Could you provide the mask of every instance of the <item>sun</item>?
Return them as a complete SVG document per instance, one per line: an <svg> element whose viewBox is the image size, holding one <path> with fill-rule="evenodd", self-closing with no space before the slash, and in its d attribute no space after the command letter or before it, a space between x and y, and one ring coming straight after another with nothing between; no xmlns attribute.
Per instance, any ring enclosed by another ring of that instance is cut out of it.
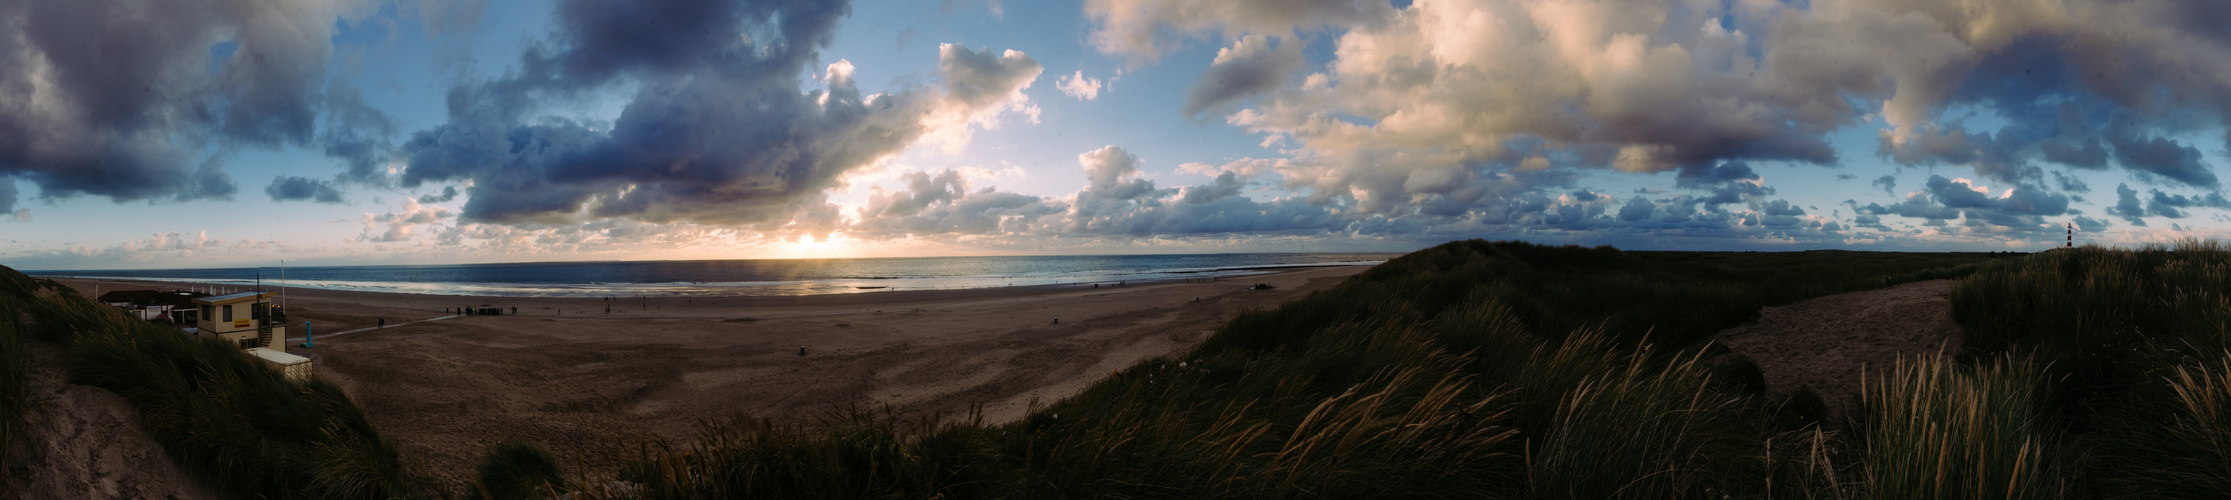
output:
<svg viewBox="0 0 2231 500"><path fill-rule="evenodd" d="M768 258L789 259L843 258L859 256L859 252L855 245L858 241L840 234L832 234L823 238L815 238L809 235L803 236L796 240L780 242L771 246Z"/></svg>

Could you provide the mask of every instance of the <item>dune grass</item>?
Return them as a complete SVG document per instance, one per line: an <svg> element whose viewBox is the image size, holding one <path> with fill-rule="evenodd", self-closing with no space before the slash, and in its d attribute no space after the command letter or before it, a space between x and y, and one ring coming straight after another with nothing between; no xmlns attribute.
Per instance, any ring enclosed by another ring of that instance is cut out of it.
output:
<svg viewBox="0 0 2231 500"><path fill-rule="evenodd" d="M1760 254L1692 254L1469 241L1446 244L1391 260L1337 286L1272 309L1242 313L1184 357L1146 361L1007 424L847 410L810 425L741 418L712 424L700 438L651 446L618 477L575 477L589 498L856 497L1033 498L1553 498L1838 497L1867 483L1856 462L1835 459L1847 442L1790 414L1818 399L1792 401L1763 396L1756 365L1699 340L1754 317L1760 307L1907 281L1967 275L2004 255L1823 252Z"/></svg>
<svg viewBox="0 0 2231 500"><path fill-rule="evenodd" d="M2040 413L2057 420L2082 446L2064 453L2076 458L2065 465L2067 476L2082 478L2071 489L2078 495L2147 498L2223 498L2231 495L2231 418L2223 406L2231 397L2231 383L2226 383L2231 344L2231 248L2215 241L2189 241L2124 250L2089 247L2049 252L1976 273L1953 292L1955 315L1970 338L1963 355L1974 360L2024 351L2047 363L2044 376L2053 382Z"/></svg>
<svg viewBox="0 0 2231 500"><path fill-rule="evenodd" d="M567 484L557 458L539 446L521 441L503 441L491 445L476 468L475 486L481 497L498 500L533 499L565 491Z"/></svg>
<svg viewBox="0 0 2231 500"><path fill-rule="evenodd" d="M16 498L13 472L16 468L15 441L22 435L28 414L40 402L30 386L30 356L24 342L23 310L19 305L22 301L32 298L40 285L28 277L0 267L0 498Z"/></svg>
<svg viewBox="0 0 2231 500"><path fill-rule="evenodd" d="M2041 370L2026 358L2002 358L1966 367L1928 355L1904 359L1888 371L1865 382L1858 429L1867 480L1866 491L1874 498L1996 499L2060 498L2066 492L2061 470L2054 465L2059 438L2040 410L2045 393Z"/></svg>
<svg viewBox="0 0 2231 500"><path fill-rule="evenodd" d="M29 311L37 336L62 347L64 367L74 382L101 387L121 395L136 407L142 425L183 470L226 495L244 498L405 498L443 495L418 475L389 442L382 438L340 388L319 378L303 384L292 383L228 343L212 339L195 340L165 326L134 319L113 307L96 303L59 284L44 282L29 289L0 294L1 308Z"/></svg>
<svg viewBox="0 0 2231 500"><path fill-rule="evenodd" d="M20 333L21 327L17 310L8 304L0 303L0 498L14 498L13 474L7 473L15 467L14 442L23 432L24 420L37 400L29 385L29 355Z"/></svg>

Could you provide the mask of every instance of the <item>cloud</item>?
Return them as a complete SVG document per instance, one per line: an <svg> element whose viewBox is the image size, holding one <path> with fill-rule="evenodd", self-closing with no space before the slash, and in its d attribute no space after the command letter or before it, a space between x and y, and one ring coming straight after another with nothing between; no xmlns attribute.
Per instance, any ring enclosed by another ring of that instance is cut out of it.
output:
<svg viewBox="0 0 2231 500"><path fill-rule="evenodd" d="M2205 207L2206 208L2231 209L2231 200L2228 200L2219 193L2210 193L2204 196L2171 195L2155 188L2151 191L2146 211L2148 215L2172 218L2182 218L2188 215L2185 211L2195 208Z"/></svg>
<svg viewBox="0 0 2231 500"><path fill-rule="evenodd" d="M414 199L405 198L403 207L397 211L377 215L369 213L363 214L360 224L365 232L354 240L358 242L387 243L410 241L415 237L415 228L436 224L447 219L453 218L456 214L443 207L424 205Z"/></svg>
<svg viewBox="0 0 2231 500"><path fill-rule="evenodd" d="M20 269L71 269L89 265L109 266L154 265L165 262L176 262L186 259L205 258L256 245L253 241L238 242L229 246L224 239L210 237L206 231L199 231L193 236L185 236L180 232L155 233L144 239L129 241L106 247L78 246L39 252L10 258L9 266Z"/></svg>
<svg viewBox="0 0 2231 500"><path fill-rule="evenodd" d="M271 184L263 190L273 201L296 201L313 200L318 203L339 204L345 202L341 193L328 182L303 177L282 175L274 178Z"/></svg>
<svg viewBox="0 0 2231 500"><path fill-rule="evenodd" d="M1886 174L1874 180L1871 184L1875 187L1880 189L1887 195L1895 196L1896 178L1892 175Z"/></svg>
<svg viewBox="0 0 2231 500"><path fill-rule="evenodd" d="M750 230L825 237L838 224L838 210L824 195L845 173L874 164L917 142L933 139L954 148L967 142L969 128L994 126L1001 115L1037 113L1022 92L1043 70L1036 61L1019 51L977 51L950 43L939 48L940 88L904 88L881 94L862 94L853 80L851 63L840 60L821 70L818 89L800 92L800 85L849 7L841 3L768 3L701 0L652 5L618 1L573 0L560 4L556 34L528 46L513 71L500 78L453 87L447 124L414 133L402 148L409 163L400 183L407 188L431 182L471 181L461 216L469 222L538 225L613 218L728 225ZM618 118L608 126L542 116L544 110L596 90L633 89Z"/></svg>
<svg viewBox="0 0 2231 500"><path fill-rule="evenodd" d="M2138 138L2116 135L2109 138L2114 147L2115 156L2119 162L2131 170L2196 187L2213 188L2219 186L2217 177L2202 160L2202 155L2198 149L2162 137Z"/></svg>
<svg viewBox="0 0 2231 500"><path fill-rule="evenodd" d="M1744 162L1733 161L1717 164L1692 164L1676 171L1676 188L1711 192L1711 196L1698 201L1709 207L1725 204L1759 200L1774 193L1773 189L1764 185L1761 177Z"/></svg>
<svg viewBox="0 0 2231 500"><path fill-rule="evenodd" d="M1353 202L1349 209L1390 217L1500 212L1515 199L1568 187L1580 168L1691 175L1734 163L1769 161L1829 166L1842 162L1827 136L1855 126L1884 122L1876 153L1902 165L1964 165L2038 207L1945 207L1930 194L1909 213L1956 213L1976 232L2017 231L2056 203L2047 185L2078 193L2089 187L2057 170L2122 168L2144 179L2208 188L2219 183L2194 146L2177 141L2231 121L2231 60L2219 57L2231 40L2188 19L2194 2L2080 2L1944 4L1898 0L1860 0L1828 3L1452 0L1394 5L1303 1L1277 13L1255 10L1268 2L1186 0L1088 2L1098 49L1147 61L1186 42L1219 37L1232 43L1223 53L1262 54L1300 45L1305 31L1326 29L1330 60L1286 70L1243 73L1274 84L1225 92L1201 79L1187 110L1238 106L1226 119L1292 155L1282 173L1289 188L1309 193L1311 203ZM1699 204L1766 203L1763 181L1692 183ZM2004 124L1989 130L1947 110L1970 110ZM1895 196L1896 183L1876 184Z"/></svg>
<svg viewBox="0 0 2231 500"><path fill-rule="evenodd" d="M1954 220L1963 220L1968 231L1989 234L2012 234L2048 232L2053 227L2044 218L2070 214L2070 198L2064 194L2049 193L2035 188L2009 187L1996 196L1990 196L1987 188L1975 185L1966 179L1950 179L1934 174L1925 183L1922 190L1893 205L1886 206L1876 203L1860 206L1853 204L1856 213L1871 216L1893 215L1923 219L1930 225L1943 226Z"/></svg>
<svg viewBox="0 0 2231 500"><path fill-rule="evenodd" d="M1033 123L1037 122L1040 111L1023 92L1044 70L1035 59L1019 51L1009 49L995 56L990 50L978 52L957 44L944 44L940 46L939 74L949 89L944 101L934 110L944 118L932 118L932 125L945 125L933 130L944 134L947 145L965 145L969 123L986 128L997 128L999 116L1010 112L1024 115Z"/></svg>
<svg viewBox="0 0 2231 500"><path fill-rule="evenodd" d="M2081 179L2071 175L2064 174L2060 172L2051 172L2056 185L2063 191L2074 193L2088 193L2090 189L2089 185Z"/></svg>
<svg viewBox="0 0 2231 500"><path fill-rule="evenodd" d="M2072 222L2081 230L2087 232L2097 232L2102 231L2111 226L2109 222L2082 216L2077 216L2072 218Z"/></svg>
<svg viewBox="0 0 2231 500"><path fill-rule="evenodd" d="M441 194L435 195L427 195L419 197L418 201L422 203L439 203L452 201L460 192L453 186L445 186Z"/></svg>
<svg viewBox="0 0 2231 500"><path fill-rule="evenodd" d="M335 20L355 10L356 1L258 2L208 3L143 0L94 4L64 0L27 0L0 5L0 69L0 138L0 174L36 184L45 200L94 195L117 201L227 199L239 189L222 167L228 151L238 148L308 147L350 149L333 143L352 134L320 134L320 114L348 105L346 91L326 87Z"/></svg>
<svg viewBox="0 0 2231 500"><path fill-rule="evenodd" d="M1299 50L1301 43L1289 42L1273 47L1270 39L1261 35L1249 35L1234 42L1232 46L1221 49L1209 68L1198 78L1188 93L1182 109L1183 114L1189 117L1221 109L1241 99L1274 90L1281 85L1303 66L1303 59Z"/></svg>
<svg viewBox="0 0 2231 500"><path fill-rule="evenodd" d="M2138 197L2138 191L2131 189L2126 183L2117 185L2117 204L2106 209L2107 214L2120 217L2133 226L2144 227L2148 224L2141 218L2147 214Z"/></svg>
<svg viewBox="0 0 2231 500"><path fill-rule="evenodd" d="M1383 0L1086 0L1084 10L1093 21L1092 44L1103 53L1123 55L1144 60L1154 60L1167 51L1178 47L1181 39L1203 36L1219 30L1237 33L1282 34L1322 26L1343 26L1388 17L1395 10Z"/></svg>
<svg viewBox="0 0 2231 500"><path fill-rule="evenodd" d="M1066 95L1082 100L1093 100L1098 96L1103 85L1101 81L1097 79L1085 77L1080 69L1073 74L1060 78L1056 87Z"/></svg>

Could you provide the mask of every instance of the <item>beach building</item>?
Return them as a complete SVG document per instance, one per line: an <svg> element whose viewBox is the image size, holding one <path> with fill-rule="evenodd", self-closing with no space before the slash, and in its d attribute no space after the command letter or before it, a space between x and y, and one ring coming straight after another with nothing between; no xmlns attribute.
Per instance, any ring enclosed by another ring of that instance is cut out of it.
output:
<svg viewBox="0 0 2231 500"><path fill-rule="evenodd" d="M250 291L223 295L196 298L192 300L198 307L198 331L237 344L243 349L282 346L287 322L283 309L272 306L270 299L276 296L275 292Z"/></svg>
<svg viewBox="0 0 2231 500"><path fill-rule="evenodd" d="M313 374L312 362L310 359L285 352L283 349L263 348L250 348L246 352L250 355L260 359L275 370L279 371L286 379L298 383L307 382Z"/></svg>
<svg viewBox="0 0 2231 500"><path fill-rule="evenodd" d="M193 299L208 296L204 293L181 291L121 290L104 293L97 300L122 309L142 320L159 321L176 325L195 325L198 320L198 309Z"/></svg>

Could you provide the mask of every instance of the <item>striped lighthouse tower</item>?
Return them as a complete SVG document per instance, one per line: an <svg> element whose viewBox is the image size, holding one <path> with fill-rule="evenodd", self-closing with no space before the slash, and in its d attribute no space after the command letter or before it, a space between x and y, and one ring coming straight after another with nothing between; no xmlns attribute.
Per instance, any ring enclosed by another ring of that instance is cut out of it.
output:
<svg viewBox="0 0 2231 500"><path fill-rule="evenodd" d="M2067 240L2066 247L2073 249L2073 222L2067 224Z"/></svg>

